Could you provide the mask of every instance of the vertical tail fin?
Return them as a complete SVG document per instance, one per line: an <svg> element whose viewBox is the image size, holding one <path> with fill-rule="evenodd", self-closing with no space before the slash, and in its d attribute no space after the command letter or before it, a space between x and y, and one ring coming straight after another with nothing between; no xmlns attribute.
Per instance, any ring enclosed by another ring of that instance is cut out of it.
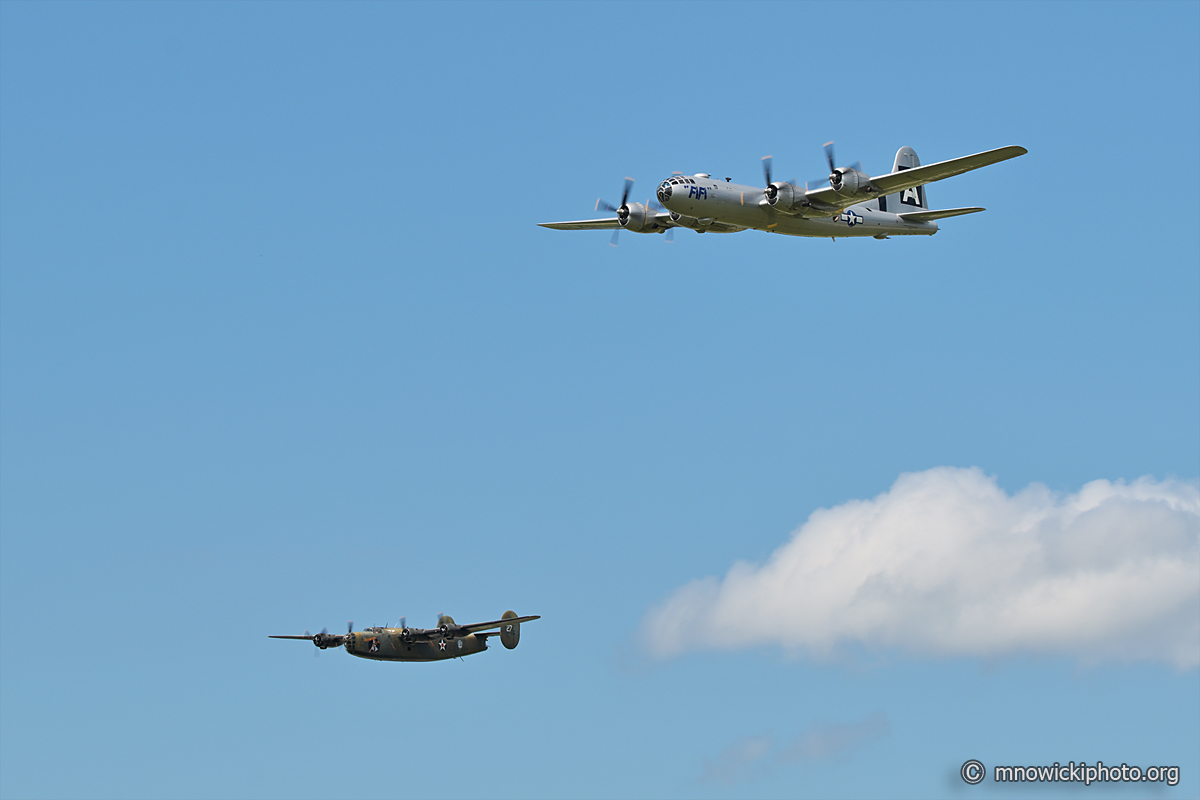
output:
<svg viewBox="0 0 1200 800"><path fill-rule="evenodd" d="M518 646L520 635L520 622L508 623L500 629L500 635L501 641L505 648L509 649L513 649ZM501 620L517 619L518 615L509 609L502 616Z"/></svg>
<svg viewBox="0 0 1200 800"><path fill-rule="evenodd" d="M926 198L924 185L880 198L880 210L902 213L929 209ZM896 155L892 172L896 172L921 166L918 156L911 147L905 146L899 149Z"/></svg>

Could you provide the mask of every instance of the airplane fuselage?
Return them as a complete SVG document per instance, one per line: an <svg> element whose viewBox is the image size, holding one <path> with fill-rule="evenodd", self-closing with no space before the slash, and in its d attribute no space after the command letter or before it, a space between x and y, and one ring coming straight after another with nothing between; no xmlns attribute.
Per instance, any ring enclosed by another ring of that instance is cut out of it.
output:
<svg viewBox="0 0 1200 800"><path fill-rule="evenodd" d="M432 639L414 636L399 628L374 628L350 634L343 644L348 653L361 658L384 661L439 661L479 653L488 649L487 637L470 634L459 636L438 636Z"/></svg>
<svg viewBox="0 0 1200 800"><path fill-rule="evenodd" d="M703 231L715 222L741 229L752 229L788 235L831 238L868 236L881 237L896 235L932 235L938 231L937 223L906 221L897 214L880 208L887 198L874 198L849 207L832 216L799 216L778 211L766 202L763 188L716 180L703 175L677 177L662 182L658 189L658 201L670 211L675 224Z"/></svg>

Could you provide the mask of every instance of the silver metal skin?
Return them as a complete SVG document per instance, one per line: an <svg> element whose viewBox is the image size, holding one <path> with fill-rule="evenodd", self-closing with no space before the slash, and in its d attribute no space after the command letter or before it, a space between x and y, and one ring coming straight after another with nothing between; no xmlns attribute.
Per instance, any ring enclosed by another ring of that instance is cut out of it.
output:
<svg viewBox="0 0 1200 800"><path fill-rule="evenodd" d="M872 178L855 167L838 167L832 171L828 185L812 188L776 181L765 186L748 186L714 179L702 172L691 176L676 175L659 183L655 196L665 210L660 212L638 205L638 213L601 219L539 224L544 227L561 230L611 229L624 227L634 232L661 233L673 227L683 227L702 232L733 232L755 230L786 235L830 238L853 237L885 238L902 235L933 235L939 230L936 220L985 210L979 207L933 210L927 208L924 185L1025 154L1024 147L1010 146L922 167L913 148L903 146L897 153L892 172Z"/></svg>

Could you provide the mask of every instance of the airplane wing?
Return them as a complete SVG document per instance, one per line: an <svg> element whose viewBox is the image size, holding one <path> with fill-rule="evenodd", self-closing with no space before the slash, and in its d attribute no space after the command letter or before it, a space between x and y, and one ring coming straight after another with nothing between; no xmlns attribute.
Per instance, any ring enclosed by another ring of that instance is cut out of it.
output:
<svg viewBox="0 0 1200 800"><path fill-rule="evenodd" d="M903 190L943 179L1026 154L1027 149L1017 146L1009 146L959 158L899 171L875 178L871 178L871 183L883 194L892 194Z"/></svg>
<svg viewBox="0 0 1200 800"><path fill-rule="evenodd" d="M312 640L316 637L312 635L269 635L269 638L287 639Z"/></svg>
<svg viewBox="0 0 1200 800"><path fill-rule="evenodd" d="M474 633L494 628L498 628L504 625L516 623L520 623L539 619L540 615L527 616L505 619L488 622L456 626L455 631L465 633Z"/></svg>
<svg viewBox="0 0 1200 800"><path fill-rule="evenodd" d="M535 615L498 620L490 622L450 626L447 635L460 636L501 627L508 624L525 622L539 619L541 615ZM439 638L444 635L438 627L430 629L409 629L408 633L411 638L432 640ZM497 635L493 633L485 635Z"/></svg>
<svg viewBox="0 0 1200 800"><path fill-rule="evenodd" d="M871 196L888 195L960 174L1026 154L1028 150L1019 146L1008 146L954 159L870 178L870 183L877 190ZM839 195L830 187L807 191L805 197L816 205L836 209L844 208L862 202L867 198L859 196L849 198Z"/></svg>
<svg viewBox="0 0 1200 800"><path fill-rule="evenodd" d="M544 223L538 223L539 226L558 230L591 230L614 229L623 227L614 216L600 219ZM660 213L651 218L662 228L677 227L668 213Z"/></svg>
<svg viewBox="0 0 1200 800"><path fill-rule="evenodd" d="M622 227L619 222L615 217L611 217L600 219L545 223L538 223L539 226L559 230L590 230L613 229Z"/></svg>

